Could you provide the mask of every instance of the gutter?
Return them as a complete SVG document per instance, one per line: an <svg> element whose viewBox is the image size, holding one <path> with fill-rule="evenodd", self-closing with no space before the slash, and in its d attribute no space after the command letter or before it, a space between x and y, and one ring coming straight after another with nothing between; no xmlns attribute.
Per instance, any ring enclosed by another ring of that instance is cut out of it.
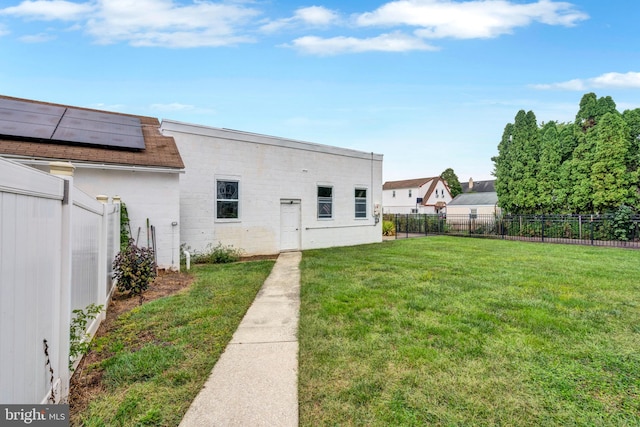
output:
<svg viewBox="0 0 640 427"><path fill-rule="evenodd" d="M66 159L38 159L20 156L4 155L0 154L0 157L3 157L25 165L48 166L51 161L70 161L76 168L125 171L156 173L178 173L182 174L185 173L185 169L162 167L147 166L127 165L96 163L91 163Z"/></svg>

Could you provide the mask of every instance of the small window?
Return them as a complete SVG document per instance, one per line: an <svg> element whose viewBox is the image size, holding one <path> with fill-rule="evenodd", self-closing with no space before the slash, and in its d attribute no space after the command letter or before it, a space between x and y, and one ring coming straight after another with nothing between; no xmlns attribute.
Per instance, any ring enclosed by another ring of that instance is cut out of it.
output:
<svg viewBox="0 0 640 427"><path fill-rule="evenodd" d="M473 208L471 209L470 210L470 216L469 214L470 219L477 219L477 209Z"/></svg>
<svg viewBox="0 0 640 427"><path fill-rule="evenodd" d="M366 218L367 196L367 189L355 189L355 218Z"/></svg>
<svg viewBox="0 0 640 427"><path fill-rule="evenodd" d="M216 207L216 218L221 219L235 219L239 218L239 182L237 181L217 180Z"/></svg>
<svg viewBox="0 0 640 427"><path fill-rule="evenodd" d="M394 189L392 192L392 197L395 198L396 196L396 192Z"/></svg>
<svg viewBox="0 0 640 427"><path fill-rule="evenodd" d="M408 191L408 195L411 199L412 195L412 191L410 188Z"/></svg>
<svg viewBox="0 0 640 427"><path fill-rule="evenodd" d="M332 218L332 187L319 186L317 191L318 199L318 219L328 219Z"/></svg>

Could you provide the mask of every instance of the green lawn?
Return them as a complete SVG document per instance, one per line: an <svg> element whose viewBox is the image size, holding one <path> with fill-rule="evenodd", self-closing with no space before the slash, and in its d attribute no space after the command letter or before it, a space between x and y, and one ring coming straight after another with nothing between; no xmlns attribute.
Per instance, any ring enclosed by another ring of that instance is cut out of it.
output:
<svg viewBox="0 0 640 427"><path fill-rule="evenodd" d="M402 426L406 425L463 426L640 426L640 251L451 237L431 237L384 242L380 244L304 252L302 270L299 370L300 425L304 426L331 425Z"/></svg>
<svg viewBox="0 0 640 427"><path fill-rule="evenodd" d="M272 268L274 261L258 261L244 263L198 266L192 270L197 279L186 292L147 303L120 317L116 330L92 343L93 348L106 358L92 369L101 371L104 390L92 400L87 410L72 419L72 425L97 426L177 426L193 400L201 388Z"/></svg>

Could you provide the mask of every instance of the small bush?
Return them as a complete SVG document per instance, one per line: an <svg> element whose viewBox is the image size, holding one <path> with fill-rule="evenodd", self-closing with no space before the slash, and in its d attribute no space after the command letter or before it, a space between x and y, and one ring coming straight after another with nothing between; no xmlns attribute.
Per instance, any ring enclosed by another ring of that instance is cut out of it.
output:
<svg viewBox="0 0 640 427"><path fill-rule="evenodd" d="M128 246L117 255L113 263L114 277L117 281L117 288L122 292L128 292L129 296L139 295L147 289L149 285L156 277L156 266L154 258L154 251L150 248L140 248L135 245L133 239L130 239Z"/></svg>
<svg viewBox="0 0 640 427"><path fill-rule="evenodd" d="M69 368L72 369L74 361L79 357L84 355L88 352L90 345L90 341L86 340L87 336L86 330L87 328L87 324L98 316L103 309L103 305L91 304L84 309L86 310L78 309L72 311L73 315L70 326L70 339Z"/></svg>
<svg viewBox="0 0 640 427"><path fill-rule="evenodd" d="M206 251L202 253L195 252L191 254L191 262L195 264L220 263L229 263L238 261L242 255L242 250L229 246L225 246L220 243L215 247L211 247L211 244Z"/></svg>
<svg viewBox="0 0 640 427"><path fill-rule="evenodd" d="M633 218L634 212L630 206L622 205L614 212L612 224L612 233L615 239L621 241L628 241L633 234L634 226Z"/></svg>
<svg viewBox="0 0 640 427"><path fill-rule="evenodd" d="M385 220L383 221L382 230L383 236L394 236L396 232L394 223L391 221Z"/></svg>

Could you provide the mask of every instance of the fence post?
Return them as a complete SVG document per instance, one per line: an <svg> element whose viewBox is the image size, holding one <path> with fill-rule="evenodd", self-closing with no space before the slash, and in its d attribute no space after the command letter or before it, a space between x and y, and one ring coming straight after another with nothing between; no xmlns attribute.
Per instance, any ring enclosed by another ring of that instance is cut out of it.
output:
<svg viewBox="0 0 640 427"><path fill-rule="evenodd" d="M108 196L104 195L99 195L95 198L103 205L102 213L100 233L98 241L98 277L97 281L98 291L96 294L97 299L95 302L96 305L101 305L104 298L107 293L107 270L108 248L109 213L111 207L108 203ZM106 303L104 309L98 318L101 322L106 316Z"/></svg>
<svg viewBox="0 0 640 427"><path fill-rule="evenodd" d="M542 242L544 242L545 228L544 218L544 214L542 214L541 217L541 236Z"/></svg>
<svg viewBox="0 0 640 427"><path fill-rule="evenodd" d="M399 227L398 218L398 214L394 214L395 230L395 239L398 239L398 234L399 230L398 225Z"/></svg>
<svg viewBox="0 0 640 427"><path fill-rule="evenodd" d="M406 214L406 219L405 223L406 229L406 238L410 237L409 236L409 224L410 214Z"/></svg>
<svg viewBox="0 0 640 427"><path fill-rule="evenodd" d="M73 181L74 167L70 162L50 162L50 173L65 180L65 192L62 204L61 229L61 270L60 291L57 318L58 316L58 335L52 345L58 348L51 349L58 354L57 367L53 369L59 376L59 384L58 393L54 393L59 401L64 401L69 393L70 372L69 368L70 340L71 305L72 261L72 221L74 189Z"/></svg>
<svg viewBox="0 0 640 427"><path fill-rule="evenodd" d="M594 245L594 238L593 221L593 215L591 215L590 220L590 235L591 245Z"/></svg>
<svg viewBox="0 0 640 427"><path fill-rule="evenodd" d="M425 236L429 235L428 234L428 218L427 214L424 214L425 233Z"/></svg>
<svg viewBox="0 0 640 427"><path fill-rule="evenodd" d="M578 216L579 222L579 239L582 240L582 216L580 215Z"/></svg>

